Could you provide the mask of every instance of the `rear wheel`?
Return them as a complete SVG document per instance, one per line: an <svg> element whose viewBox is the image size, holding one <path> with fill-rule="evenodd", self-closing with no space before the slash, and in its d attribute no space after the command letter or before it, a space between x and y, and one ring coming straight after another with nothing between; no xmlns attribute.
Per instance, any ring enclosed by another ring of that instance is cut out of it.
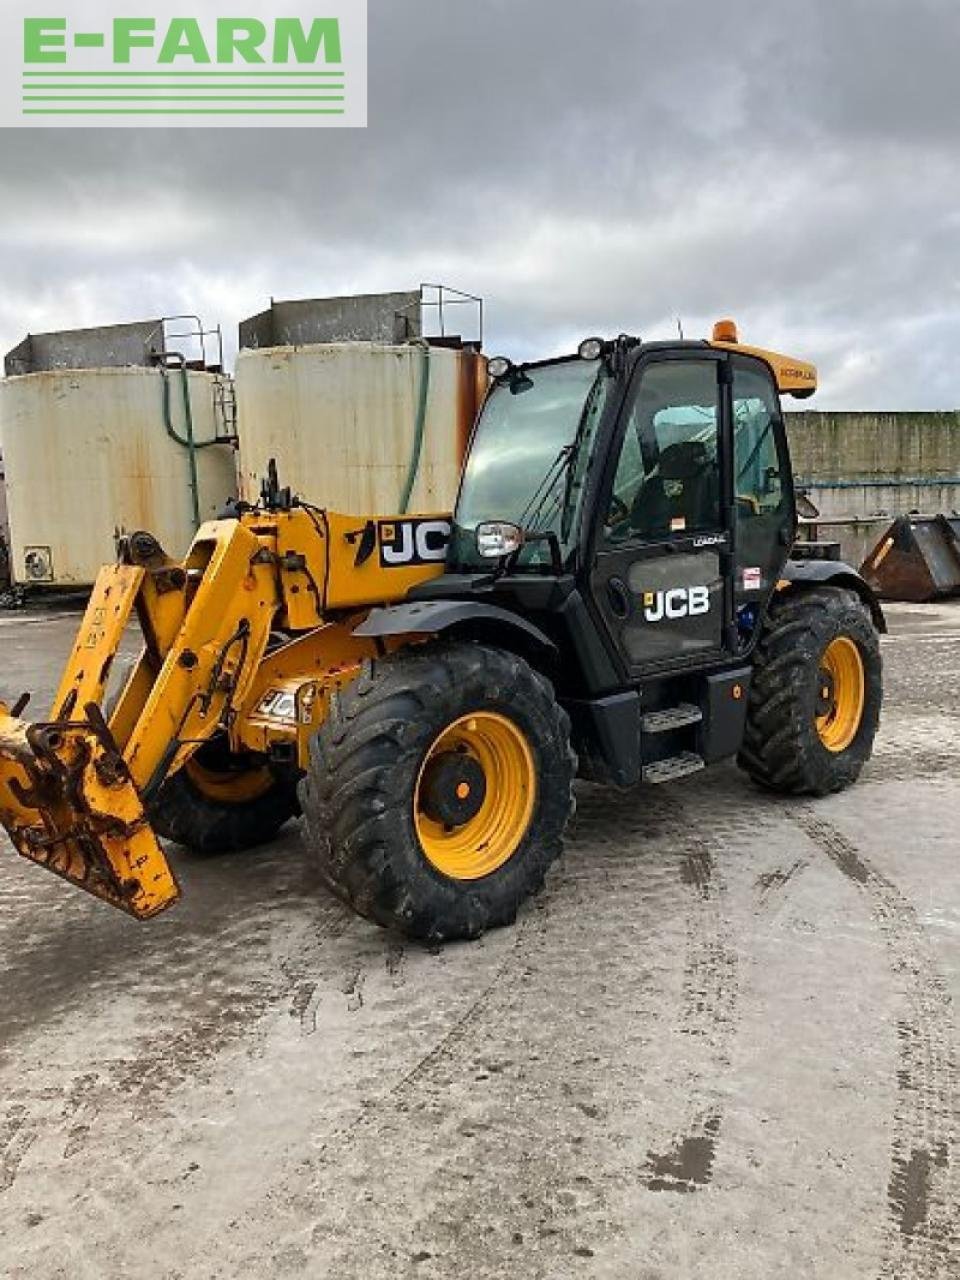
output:
<svg viewBox="0 0 960 1280"><path fill-rule="evenodd" d="M252 753L237 755L229 752L225 739L216 738L202 746L178 772L166 781L149 807L150 821L160 836L203 853L234 852L269 842L276 836L284 824L299 812L295 787L277 778L263 758Z"/></svg>
<svg viewBox="0 0 960 1280"><path fill-rule="evenodd" d="M758 644L744 739L738 762L758 784L781 793L823 795L843 790L854 782L871 754L880 714L882 697L880 643L868 611L855 592L842 588L822 588L792 592L774 601Z"/></svg>
<svg viewBox="0 0 960 1280"><path fill-rule="evenodd" d="M572 783L576 761L569 744L569 723L548 682L523 660L505 651L478 645L437 643L369 664L361 676L332 700L329 716L312 741L309 771L300 786L305 835L323 876L337 894L364 916L430 942L475 937L486 929L513 921L519 904L540 887L548 868L561 852L562 834L573 806Z"/></svg>

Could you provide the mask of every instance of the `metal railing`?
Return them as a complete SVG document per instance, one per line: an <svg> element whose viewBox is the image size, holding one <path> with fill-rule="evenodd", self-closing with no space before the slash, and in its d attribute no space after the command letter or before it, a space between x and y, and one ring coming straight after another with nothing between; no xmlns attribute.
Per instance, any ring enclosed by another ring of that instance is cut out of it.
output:
<svg viewBox="0 0 960 1280"><path fill-rule="evenodd" d="M418 302L397 312L397 318L406 328L406 337L444 338L460 337L465 344L476 345L479 350L483 347L484 303L481 297L443 284L424 282L420 286L420 296ZM472 308L476 320L472 328L475 336L466 336L461 328L455 333L448 333L448 324L451 314L463 315L462 311L454 310L463 307ZM412 325L409 313L415 306L418 310L417 326ZM435 324L427 324L427 318L435 315Z"/></svg>

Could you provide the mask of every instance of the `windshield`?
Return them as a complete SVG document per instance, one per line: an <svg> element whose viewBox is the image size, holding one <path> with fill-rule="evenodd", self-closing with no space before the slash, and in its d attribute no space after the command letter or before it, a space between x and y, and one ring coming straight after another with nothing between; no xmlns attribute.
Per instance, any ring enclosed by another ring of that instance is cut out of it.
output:
<svg viewBox="0 0 960 1280"><path fill-rule="evenodd" d="M611 380L605 368L597 363L577 359L525 370L522 378L497 386L486 401L465 467L455 517L453 560L457 565L492 569L495 564L478 556L474 532L479 523L499 520L517 524L530 533L555 533L565 560L576 538L577 519L596 429ZM550 549L544 541L525 546L517 563L523 566L550 563Z"/></svg>

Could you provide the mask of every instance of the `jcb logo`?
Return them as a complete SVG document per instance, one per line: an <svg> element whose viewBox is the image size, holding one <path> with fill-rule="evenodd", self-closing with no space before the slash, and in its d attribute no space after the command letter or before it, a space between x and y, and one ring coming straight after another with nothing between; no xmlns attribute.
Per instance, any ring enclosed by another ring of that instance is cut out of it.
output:
<svg viewBox="0 0 960 1280"><path fill-rule="evenodd" d="M665 591L645 592L643 598L643 615L646 621L656 623L665 620L674 620L690 616L698 616L708 613L710 608L709 588L705 586L671 588Z"/></svg>
<svg viewBox="0 0 960 1280"><path fill-rule="evenodd" d="M442 519L426 519L422 520L386 521L380 523L378 540L381 567L414 566L434 562L441 562L445 559L452 528L450 521Z"/></svg>

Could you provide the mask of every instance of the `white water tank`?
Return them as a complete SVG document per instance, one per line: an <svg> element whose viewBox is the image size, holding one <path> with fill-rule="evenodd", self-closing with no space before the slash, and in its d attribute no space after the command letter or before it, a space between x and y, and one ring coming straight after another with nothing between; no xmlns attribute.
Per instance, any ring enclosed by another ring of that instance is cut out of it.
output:
<svg viewBox="0 0 960 1280"><path fill-rule="evenodd" d="M155 534L168 554L181 557L189 546L195 529L189 451L168 434L163 405L163 381L166 376L170 393L170 425L182 439L187 435L181 371L132 366L70 369L59 368L7 377L0 382L0 448L4 461L10 537L11 574L14 582L29 586L80 587L92 583L100 566L115 559L115 532L145 529ZM226 436L225 407L231 400L230 380L220 373L188 371L186 375L196 443L203 444ZM197 498L201 520L213 518L237 490L235 452L228 442L197 449Z"/></svg>
<svg viewBox="0 0 960 1280"><path fill-rule="evenodd" d="M241 495L255 502L270 459L276 458L280 483L318 506L356 515L399 514L412 470L414 479L405 510L427 513L451 510L456 496L463 456L486 384L486 360L471 349L424 345L421 341L391 344L366 340L275 346L240 351L236 371ZM425 414L419 413L426 378Z"/></svg>

